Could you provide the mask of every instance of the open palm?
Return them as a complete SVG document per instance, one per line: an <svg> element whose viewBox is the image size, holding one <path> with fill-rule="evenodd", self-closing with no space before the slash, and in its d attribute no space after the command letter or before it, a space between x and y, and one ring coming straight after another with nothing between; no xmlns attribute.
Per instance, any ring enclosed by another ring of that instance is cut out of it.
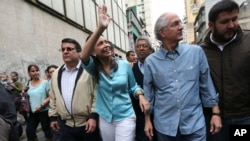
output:
<svg viewBox="0 0 250 141"><path fill-rule="evenodd" d="M107 7L104 3L103 5L99 6L98 10L99 20L99 25L105 27L107 27L111 19L108 15L107 12Z"/></svg>

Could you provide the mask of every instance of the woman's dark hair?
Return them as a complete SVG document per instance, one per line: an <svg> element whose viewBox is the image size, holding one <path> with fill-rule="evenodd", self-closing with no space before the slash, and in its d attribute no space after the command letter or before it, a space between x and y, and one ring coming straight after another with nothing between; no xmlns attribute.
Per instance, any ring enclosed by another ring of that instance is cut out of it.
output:
<svg viewBox="0 0 250 141"><path fill-rule="evenodd" d="M239 5L235 2L231 0L222 0L218 2L214 5L212 7L209 12L208 17L209 21L213 22L213 23L217 20L218 16L221 12L230 12L234 10L238 10L239 13Z"/></svg>
<svg viewBox="0 0 250 141"><path fill-rule="evenodd" d="M92 55L93 61L94 59L95 66L94 71L94 75L95 83L99 83L100 77L100 71L102 71L107 75L108 75L104 70L102 65L98 57ZM118 65L114 58L112 56L111 68L115 69L114 70L115 72L118 68ZM91 34L86 38L86 43L88 40L92 35L93 34ZM101 36L103 36L102 34Z"/></svg>
<svg viewBox="0 0 250 141"><path fill-rule="evenodd" d="M28 67L28 72L30 72L32 67L35 67L39 72L40 70L38 66L34 64L30 64ZM30 82L32 79L33 78L30 78Z"/></svg>
<svg viewBox="0 0 250 141"><path fill-rule="evenodd" d="M35 67L38 71L39 69L39 67L38 66L34 64L30 64L28 67L28 72L30 72L32 67Z"/></svg>

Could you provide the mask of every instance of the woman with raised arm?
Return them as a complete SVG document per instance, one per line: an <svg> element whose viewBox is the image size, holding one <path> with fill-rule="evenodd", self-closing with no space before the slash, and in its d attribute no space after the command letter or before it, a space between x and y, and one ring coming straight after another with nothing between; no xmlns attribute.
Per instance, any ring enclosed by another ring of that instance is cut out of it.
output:
<svg viewBox="0 0 250 141"><path fill-rule="evenodd" d="M97 28L94 32L88 39L82 51L81 58L83 62L85 70L95 77L96 84L96 111L99 115L99 125L100 131L103 141L134 141L135 137L135 122L136 118L135 113L132 106L131 100L129 95L131 94L138 98L140 102L140 106L143 112L147 112L150 106L148 101L145 98L143 94L143 90L138 86L136 82L131 68L128 62L125 60L116 59L112 57L112 53L110 45L106 39L102 35L103 32L107 27L111 19L107 14L107 9L106 5L101 5L98 10L99 20L99 24Z"/></svg>

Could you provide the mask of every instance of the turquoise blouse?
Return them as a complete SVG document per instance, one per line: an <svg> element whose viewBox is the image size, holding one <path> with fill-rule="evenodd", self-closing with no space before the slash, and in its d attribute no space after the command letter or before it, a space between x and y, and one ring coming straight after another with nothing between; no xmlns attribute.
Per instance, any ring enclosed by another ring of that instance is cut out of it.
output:
<svg viewBox="0 0 250 141"><path fill-rule="evenodd" d="M26 92L28 93L31 107L31 111L34 112L36 107L42 104L42 103L46 98L47 96L46 91L48 91L50 87L49 82L46 80L42 81L39 85L35 86L32 86L29 82L29 90ZM41 111L45 111L49 109L49 106L48 105L44 107Z"/></svg>
<svg viewBox="0 0 250 141"><path fill-rule="evenodd" d="M118 60L117 58L116 62L118 63L118 68L115 72L114 69L111 69L110 76L106 76L102 71L99 73L100 77L99 83L97 84L96 89L96 107L95 111L99 114L99 116L106 120L107 122L120 121L134 114L135 114L132 105L131 99L129 94L133 94L135 96L137 90L142 90L137 84L134 77L131 66L129 64L126 60ZM88 72L92 75L94 75L94 71L95 64L92 57L90 57L89 62L88 64L83 64L83 65L87 72Z"/></svg>

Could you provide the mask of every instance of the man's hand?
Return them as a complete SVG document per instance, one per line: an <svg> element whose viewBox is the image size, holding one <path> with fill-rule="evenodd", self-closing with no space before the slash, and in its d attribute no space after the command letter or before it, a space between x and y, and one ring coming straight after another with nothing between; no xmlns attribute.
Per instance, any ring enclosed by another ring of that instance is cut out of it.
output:
<svg viewBox="0 0 250 141"><path fill-rule="evenodd" d="M55 131L59 131L60 128L57 121L53 121L50 123L50 127Z"/></svg>
<svg viewBox="0 0 250 141"><path fill-rule="evenodd" d="M212 117L210 123L210 132L211 134L215 134L219 132L222 126L221 119L221 117L217 115L212 115Z"/></svg>
<svg viewBox="0 0 250 141"><path fill-rule="evenodd" d="M149 139L150 140L154 139L153 138L153 127L150 119L150 115L147 115L146 113L145 118L145 122L144 131L146 135Z"/></svg>
<svg viewBox="0 0 250 141"><path fill-rule="evenodd" d="M86 133L91 133L95 131L96 127L96 120L90 118L87 122L86 124L86 128L85 131L86 129Z"/></svg>

